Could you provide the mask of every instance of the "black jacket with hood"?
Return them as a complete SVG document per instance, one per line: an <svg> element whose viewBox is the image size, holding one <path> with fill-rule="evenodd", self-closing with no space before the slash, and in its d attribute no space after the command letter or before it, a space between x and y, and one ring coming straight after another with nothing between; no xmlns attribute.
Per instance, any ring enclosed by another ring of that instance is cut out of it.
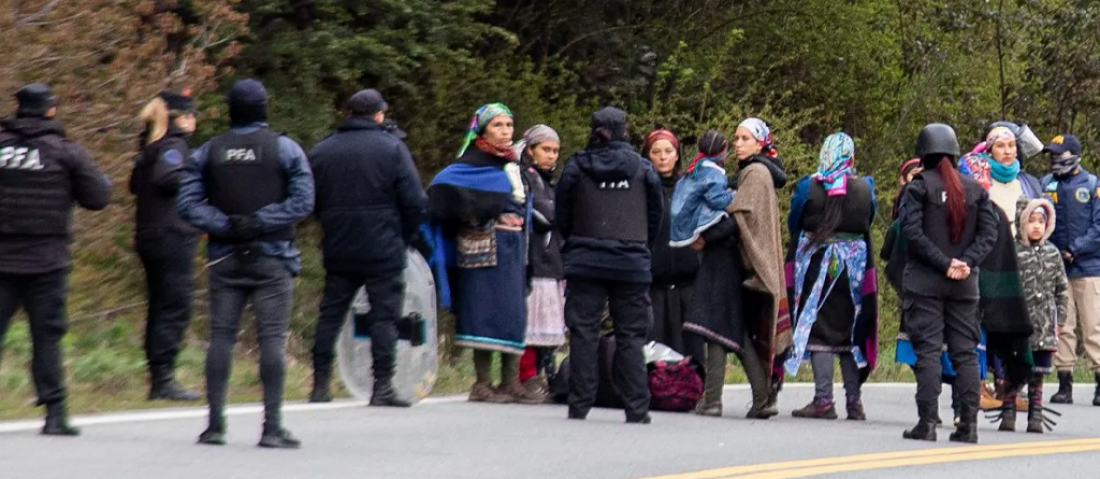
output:
<svg viewBox="0 0 1100 479"><path fill-rule="evenodd" d="M664 208L662 184L651 163L640 156L626 141L626 114L616 108L606 108L593 114L592 127L595 132L604 131L606 137L594 138L593 142L572 157L563 171L556 192L556 219L560 233L565 240L563 255L566 278L578 277L650 284L652 280L650 245L657 239ZM646 222L647 242L572 235L574 212L587 206L576 202L575 186L586 176L598 182L627 181L637 175L642 168L643 185L635 185L645 189L646 212L643 217L629 217L630 221Z"/></svg>
<svg viewBox="0 0 1100 479"><path fill-rule="evenodd" d="M17 117L0 120L0 209L0 273L36 274L56 271L68 267L72 261L69 249L73 203L94 212L108 207L111 194L111 183L83 148L66 138L62 124L56 120L38 117Z"/></svg>

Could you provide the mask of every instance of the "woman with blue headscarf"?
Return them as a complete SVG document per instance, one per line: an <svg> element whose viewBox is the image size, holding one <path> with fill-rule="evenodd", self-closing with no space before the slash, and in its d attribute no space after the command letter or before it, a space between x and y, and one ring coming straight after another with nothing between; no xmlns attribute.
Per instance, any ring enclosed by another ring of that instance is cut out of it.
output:
<svg viewBox="0 0 1100 479"><path fill-rule="evenodd" d="M455 344L474 349L476 380L468 400L475 402L506 403L512 402L537 403L542 401L519 384L519 359L525 350L526 316L526 246L530 213L530 203L512 144L514 125L512 112L502 103L490 103L479 108L472 119L457 161L437 174L428 190L429 199L428 210L437 239L433 261L443 293L443 304L450 307L456 318ZM492 352L501 352L501 384L495 388L491 383Z"/></svg>
<svg viewBox="0 0 1100 479"><path fill-rule="evenodd" d="M847 416L849 420L866 420L861 398L861 385L866 380L876 361L878 315L876 278L870 238L870 228L876 209L873 178L857 176L854 167L854 141L845 132L827 136L820 153L818 172L801 180L796 187L788 220L791 242L788 248L788 286L794 288L790 296L794 321L793 345L783 364L788 374L795 375L804 360L810 359L815 381L815 397L810 404L793 412L793 417L828 419L837 419L833 393L834 357L839 357L846 395Z"/></svg>

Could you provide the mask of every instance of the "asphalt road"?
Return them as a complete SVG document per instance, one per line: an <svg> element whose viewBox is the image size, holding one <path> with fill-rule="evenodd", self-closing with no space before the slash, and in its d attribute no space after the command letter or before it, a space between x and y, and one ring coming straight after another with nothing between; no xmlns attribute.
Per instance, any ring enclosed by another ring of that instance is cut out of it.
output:
<svg viewBox="0 0 1100 479"><path fill-rule="evenodd" d="M914 423L913 385L868 385L864 395L869 421L860 423L842 420L834 421L804 420L790 418L790 411L805 404L813 394L808 385L790 385L781 396L781 416L764 422L742 419L749 402L749 391L739 385L726 390L726 417L720 419L684 414L654 413L653 425L624 425L621 411L596 409L585 422L566 420L564 407L469 404L459 397L434 398L409 410L373 409L354 402L289 406L284 423L305 443L300 451L257 449L261 418L255 405L234 410L229 419L229 446L200 446L193 443L205 425L204 410L196 409L77 418L85 431L81 438L47 438L37 435L38 422L0 422L0 478L166 479L225 478L241 479L342 478L440 478L467 479L573 478L616 479L770 478L819 477L869 478L1078 477L1094 477L1100 461L1100 407L1077 405L1058 408L1065 414L1053 434L996 433L996 426L983 421L979 446L959 446L946 441L948 429L941 429L939 443L919 443L901 439L901 431ZM1092 394L1083 385L1075 391L1079 402ZM945 401L942 417L951 417Z"/></svg>

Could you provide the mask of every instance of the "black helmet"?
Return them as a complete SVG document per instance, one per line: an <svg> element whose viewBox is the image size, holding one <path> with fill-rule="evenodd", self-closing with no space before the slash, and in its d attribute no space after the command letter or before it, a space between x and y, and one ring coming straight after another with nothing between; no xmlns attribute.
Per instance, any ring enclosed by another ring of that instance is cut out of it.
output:
<svg viewBox="0 0 1100 479"><path fill-rule="evenodd" d="M921 158L934 155L946 155L956 159L961 155L959 145L955 131L951 126L940 123L933 123L925 126L920 132L916 141L916 157Z"/></svg>

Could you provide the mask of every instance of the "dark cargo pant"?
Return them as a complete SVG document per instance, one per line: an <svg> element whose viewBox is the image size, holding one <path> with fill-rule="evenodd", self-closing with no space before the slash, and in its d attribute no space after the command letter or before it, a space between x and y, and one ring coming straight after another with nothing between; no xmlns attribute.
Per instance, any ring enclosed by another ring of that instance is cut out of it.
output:
<svg viewBox="0 0 1100 479"><path fill-rule="evenodd" d="M65 269L37 274L16 274L0 273L0 358L4 338L13 316L21 306L27 313L33 349L31 366L34 384L38 395L37 405L49 405L64 401L66 394L62 365L61 339L67 331L66 318L66 300L69 270Z"/></svg>
<svg viewBox="0 0 1100 479"><path fill-rule="evenodd" d="M912 342L918 360L914 369L917 382L916 401L921 420L934 421L938 411L938 403L942 388L942 366L940 360L945 343L949 357L956 371L956 376L952 386L963 416L976 414L978 410L980 382L976 349L980 340L980 320L977 315L978 299L940 298L907 294L903 301L906 317L906 331Z"/></svg>

